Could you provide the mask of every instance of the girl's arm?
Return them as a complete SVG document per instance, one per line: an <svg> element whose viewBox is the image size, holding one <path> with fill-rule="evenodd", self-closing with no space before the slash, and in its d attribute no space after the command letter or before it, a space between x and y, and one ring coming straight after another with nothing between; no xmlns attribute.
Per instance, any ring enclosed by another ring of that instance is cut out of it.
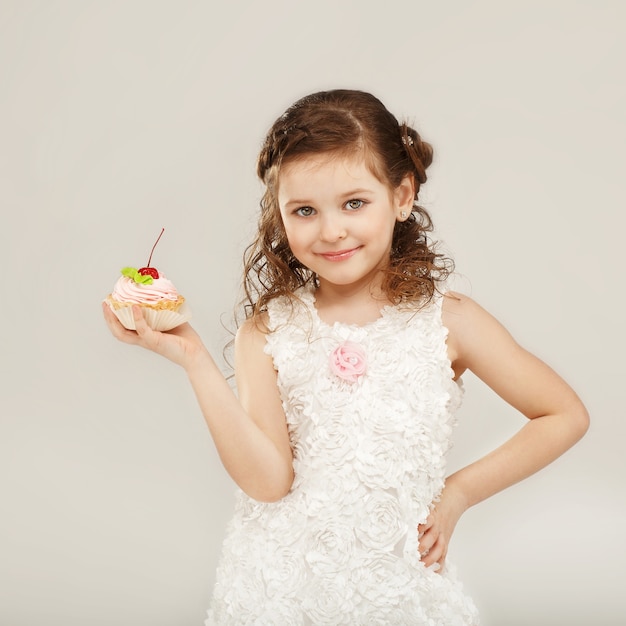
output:
<svg viewBox="0 0 626 626"><path fill-rule="evenodd" d="M573 389L550 367L520 346L497 320L470 298L457 294L450 294L444 299L443 320L448 330L448 353L457 378L468 368L508 403L525 415L529 420L517 434L486 456L449 476L443 493L428 521L419 527L421 551L425 565L436 563L443 564L450 536L459 518L466 509L533 474L553 461L578 441L586 432L589 422L587 411Z"/></svg>
<svg viewBox="0 0 626 626"><path fill-rule="evenodd" d="M234 393L195 331L187 323L166 333L154 331L148 327L138 306L133 309L137 332L126 330L105 303L103 309L106 321L114 336L123 342L144 347L164 356L183 367L188 376L224 467L242 490L255 499L262 501L275 501L287 494L293 481L292 455L285 418L276 382L276 374L270 357L264 353L265 336L250 322L246 322L238 331L235 342L236 379L239 399Z"/></svg>

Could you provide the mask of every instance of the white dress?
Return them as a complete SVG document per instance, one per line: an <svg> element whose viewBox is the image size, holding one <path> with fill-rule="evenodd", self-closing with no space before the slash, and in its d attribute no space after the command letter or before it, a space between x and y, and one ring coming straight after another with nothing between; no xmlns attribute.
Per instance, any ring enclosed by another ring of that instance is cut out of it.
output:
<svg viewBox="0 0 626 626"><path fill-rule="evenodd" d="M418 555L417 525L425 520L444 484L446 452L450 449L455 412L462 399L462 388L453 379L446 349L447 330L441 323L441 297L422 310L386 306L377 320L364 326L325 323L318 317L311 290L300 290L301 303L293 308L280 298L269 303L270 332L265 349L273 358L294 454L295 479L290 493L277 503L259 503L238 490L234 517L228 526L206 626L221 625L386 625L474 626L479 623L475 605L464 592L449 563L440 574L424 566ZM332 364L329 356L342 347L357 369L355 376Z"/></svg>

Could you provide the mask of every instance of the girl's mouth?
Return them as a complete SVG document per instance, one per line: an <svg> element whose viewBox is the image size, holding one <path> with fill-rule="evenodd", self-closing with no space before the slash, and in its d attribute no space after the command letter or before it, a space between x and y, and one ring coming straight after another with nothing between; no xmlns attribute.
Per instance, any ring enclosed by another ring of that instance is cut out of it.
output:
<svg viewBox="0 0 626 626"><path fill-rule="evenodd" d="M333 262L342 261L351 258L361 247L355 247L355 248L345 250L333 251L335 252L318 253L325 259Z"/></svg>

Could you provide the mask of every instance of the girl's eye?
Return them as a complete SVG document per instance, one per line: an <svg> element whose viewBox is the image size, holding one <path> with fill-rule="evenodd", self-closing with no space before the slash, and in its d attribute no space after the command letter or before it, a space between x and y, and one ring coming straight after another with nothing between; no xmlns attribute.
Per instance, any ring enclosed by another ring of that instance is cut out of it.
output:
<svg viewBox="0 0 626 626"><path fill-rule="evenodd" d="M357 199L353 199L348 201L345 205L347 209L354 210L360 209L364 204L365 203L361 200Z"/></svg>
<svg viewBox="0 0 626 626"><path fill-rule="evenodd" d="M295 210L295 213L303 217L308 217L312 215L314 211L312 207L306 206L305 207L301 207Z"/></svg>

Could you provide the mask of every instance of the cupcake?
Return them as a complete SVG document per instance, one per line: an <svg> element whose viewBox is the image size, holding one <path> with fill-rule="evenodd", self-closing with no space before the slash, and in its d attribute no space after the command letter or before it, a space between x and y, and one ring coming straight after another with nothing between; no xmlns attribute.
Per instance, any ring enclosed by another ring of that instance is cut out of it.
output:
<svg viewBox="0 0 626 626"><path fill-rule="evenodd" d="M150 266L152 251L147 266L138 269L131 267L126 267L121 270L121 275L115 284L111 293L104 299L125 328L135 330L135 325L132 312L132 305L140 306L147 324L154 330L165 331L177 327L191 318L191 314L183 296L179 294L173 283L161 272ZM163 233L162 229L157 242Z"/></svg>

